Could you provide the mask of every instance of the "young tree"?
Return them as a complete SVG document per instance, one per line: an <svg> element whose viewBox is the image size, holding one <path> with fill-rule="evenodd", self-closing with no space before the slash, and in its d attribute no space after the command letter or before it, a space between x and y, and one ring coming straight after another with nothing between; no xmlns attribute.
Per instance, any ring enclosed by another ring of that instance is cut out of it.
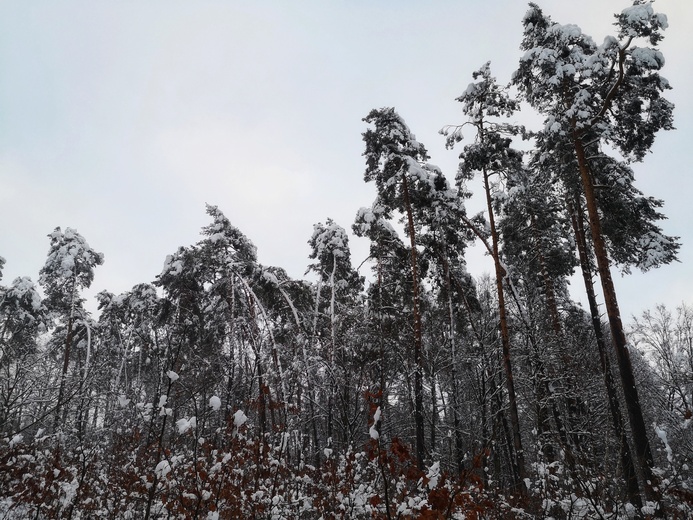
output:
<svg viewBox="0 0 693 520"><path fill-rule="evenodd" d="M651 359L654 371L665 398L664 410L682 420L693 418L693 306L683 303L673 312L664 305L657 305L654 310L647 310L633 320L631 331L635 345L646 352L646 358Z"/></svg>
<svg viewBox="0 0 693 520"><path fill-rule="evenodd" d="M22 425L22 409L31 404L29 400L35 393L35 382L34 368L38 363L37 335L46 328L47 314L37 287L28 277L19 277L8 287L0 287L0 432L6 435L19 430Z"/></svg>
<svg viewBox="0 0 693 520"><path fill-rule="evenodd" d="M358 408L358 402L360 386L356 370L353 370L353 362L356 354L353 350L353 343L350 339L354 332L349 317L359 310L359 296L363 286L363 278L352 268L348 236L345 230L331 219L327 219L326 223L315 224L309 243L311 250L309 257L316 261L307 268L318 275L315 296L315 312L313 322L313 338L317 340L320 327L317 320L322 316L326 316L328 321L326 331L327 345L323 346L324 353L322 357L328 369L330 390L327 410L328 418L327 436L333 437L332 423L336 423L339 427L337 431L340 448L353 443L354 425L361 425L361 421L353 421L352 417ZM339 402L335 413L335 399Z"/></svg>
<svg viewBox="0 0 693 520"><path fill-rule="evenodd" d="M76 326L85 326L88 314L83 305L84 299L80 297L80 291L90 287L94 276L94 268L103 263L103 254L96 252L77 231L67 227L63 233L58 226L49 236L50 244L48 256L44 265L40 272L39 283L43 286L46 296L46 306L53 317L61 321L65 329L63 343L63 362L55 411L55 427L60 426L60 413L65 405L64 397L68 371L74 339Z"/></svg>

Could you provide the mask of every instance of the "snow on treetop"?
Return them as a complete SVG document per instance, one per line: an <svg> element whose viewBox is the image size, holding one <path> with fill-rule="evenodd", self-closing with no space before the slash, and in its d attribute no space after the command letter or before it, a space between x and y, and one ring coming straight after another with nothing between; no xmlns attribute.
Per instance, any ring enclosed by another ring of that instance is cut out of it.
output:
<svg viewBox="0 0 693 520"><path fill-rule="evenodd" d="M179 259L175 259L174 255L167 255L163 265L162 274L167 274L175 276L179 274L183 271L183 262Z"/></svg>
<svg viewBox="0 0 693 520"><path fill-rule="evenodd" d="M668 28L668 20L666 15L662 13L654 13L651 1L643 4L637 4L622 10L622 19L630 25L637 26L645 26L652 22L653 22L661 28L664 29Z"/></svg>
<svg viewBox="0 0 693 520"><path fill-rule="evenodd" d="M63 233L58 226L53 232L48 235L51 240L51 244L48 256L40 274L39 282L43 284L60 283L75 276L79 281L79 285L83 287L89 287L93 279L93 267L102 264L104 259L104 255L93 250L82 236L75 230L67 227Z"/></svg>
<svg viewBox="0 0 693 520"><path fill-rule="evenodd" d="M348 236L344 228L335 223L329 218L325 224L319 223L314 225L314 230L310 242L314 249L310 256L312 258L321 258L325 254L337 257L345 257L349 255L349 249Z"/></svg>
<svg viewBox="0 0 693 520"><path fill-rule="evenodd" d="M19 277L14 280L12 284L7 290L5 298L8 300L14 300L18 302L22 302L26 305L28 304L35 313L42 309L41 298L35 285L29 277Z"/></svg>
<svg viewBox="0 0 693 520"><path fill-rule="evenodd" d="M398 236L394 228L385 217L386 211L377 201L371 208L363 207L358 210L353 227L354 232L359 236L368 236L375 233L382 233L394 237Z"/></svg>
<svg viewBox="0 0 693 520"><path fill-rule="evenodd" d="M264 280L270 284L276 286L280 285L279 279L278 279L276 275L269 270L263 266L263 267L259 268L261 269L261 275L263 279Z"/></svg>
<svg viewBox="0 0 693 520"><path fill-rule="evenodd" d="M208 237L207 240L212 243L231 248L245 260L253 262L257 260L257 248L247 236L242 233L239 229L232 225L228 218L215 206L206 204L207 212L214 220L213 223L203 228L202 233Z"/></svg>
<svg viewBox="0 0 693 520"><path fill-rule="evenodd" d="M548 28L547 33L559 39L559 41L569 42L584 38L591 42L591 38L583 33L581 28L575 24L566 24L564 25L555 23Z"/></svg>

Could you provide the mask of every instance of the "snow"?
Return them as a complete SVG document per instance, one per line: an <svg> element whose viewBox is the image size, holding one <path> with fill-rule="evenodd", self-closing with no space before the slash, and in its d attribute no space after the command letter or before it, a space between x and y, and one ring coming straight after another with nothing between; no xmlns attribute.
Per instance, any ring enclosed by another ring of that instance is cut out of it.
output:
<svg viewBox="0 0 693 520"><path fill-rule="evenodd" d="M171 370L169 371L168 371L166 375L167 375L169 379L173 382L177 381L179 379L179 375L175 372Z"/></svg>
<svg viewBox="0 0 693 520"><path fill-rule="evenodd" d="M130 398L129 400L124 394L120 394L118 397L118 402L119 406L123 408L127 406L130 402Z"/></svg>
<svg viewBox="0 0 693 520"><path fill-rule="evenodd" d="M56 280L69 279L79 274L85 275L95 265L103 264L103 254L95 252L81 235L71 228L66 228L64 234L59 226L49 236L51 240L51 248L40 278L41 284L51 279Z"/></svg>
<svg viewBox="0 0 693 520"><path fill-rule="evenodd" d="M622 24L625 25L624 30L625 35L633 37L649 33L651 28L658 29L666 29L668 26L668 20L665 14L659 13L655 13L652 7L652 2L640 4L636 4L623 10L620 17Z"/></svg>
<svg viewBox="0 0 693 520"><path fill-rule="evenodd" d="M31 308L35 313L41 311L41 298L35 286L30 277L18 277L13 281L12 285L8 290L6 294L6 298L15 298L19 301L29 301Z"/></svg>
<svg viewBox="0 0 693 520"><path fill-rule="evenodd" d="M167 474L171 472L171 466L167 460L161 460L155 468L155 473L157 477L161 479L165 478Z"/></svg>
<svg viewBox="0 0 693 520"><path fill-rule="evenodd" d="M183 269L183 263L179 260L174 260L173 255L167 255L166 260L165 258L164 266L162 270L162 274L169 274L174 276L180 274Z"/></svg>
<svg viewBox="0 0 693 520"><path fill-rule="evenodd" d="M668 442L667 436L667 432L656 424L655 423L654 428L657 435L663 444L667 453L667 459L670 463L673 462L673 455L671 447Z"/></svg>
<svg viewBox="0 0 693 520"><path fill-rule="evenodd" d="M382 233L391 237L396 238L398 234L388 220L384 217L386 210L380 203L376 201L371 208L363 207L358 210L353 227L355 233L359 236L370 236L376 233Z"/></svg>
<svg viewBox="0 0 693 520"><path fill-rule="evenodd" d="M168 397L166 395L162 395L160 398L158 407L160 411L159 414L161 416L167 415L170 416L172 415L172 409L170 408L164 407L166 406Z"/></svg>
<svg viewBox="0 0 693 520"><path fill-rule="evenodd" d="M375 412L373 419L373 423L369 430L369 434L372 439L377 440L379 439L379 432L377 431L377 427L380 421L381 417L381 410L378 406Z"/></svg>
<svg viewBox="0 0 693 520"><path fill-rule="evenodd" d="M440 476L440 463L437 461L431 465L427 474L428 481L428 485L429 491L437 487Z"/></svg>
<svg viewBox="0 0 693 520"><path fill-rule="evenodd" d="M634 5L623 10L622 14L628 24L643 24L649 21L654 13L651 3L645 3L647 4Z"/></svg>
<svg viewBox="0 0 693 520"><path fill-rule="evenodd" d="M263 269L261 274L264 280L272 285L279 285L279 281L277 277L270 271L266 269Z"/></svg>
<svg viewBox="0 0 693 520"><path fill-rule="evenodd" d="M315 244L315 248L314 253L316 258L321 258L325 254L337 257L344 257L348 256L349 250L348 236L346 232L342 227L330 220L325 224L315 224L311 242Z"/></svg>
<svg viewBox="0 0 693 520"><path fill-rule="evenodd" d="M179 434L183 434L187 432L192 429L196 428L196 417L194 416L189 419L184 418L176 421L176 427Z"/></svg>
<svg viewBox="0 0 693 520"><path fill-rule="evenodd" d="M221 405L221 401L219 397L215 395L215 396L210 397L209 401L209 405L214 411L218 411L220 409Z"/></svg>
<svg viewBox="0 0 693 520"><path fill-rule="evenodd" d="M240 428L247 421L247 417L242 410L237 410L234 415L234 425L236 428Z"/></svg>
<svg viewBox="0 0 693 520"><path fill-rule="evenodd" d="M657 49L636 47L631 50L631 57L640 65L648 68L657 70L664 66L665 62L663 54Z"/></svg>
<svg viewBox="0 0 693 520"><path fill-rule="evenodd" d="M9 445L10 447L11 448L20 443L23 441L23 436L20 434L15 434L10 441Z"/></svg>
<svg viewBox="0 0 693 520"><path fill-rule="evenodd" d="M559 24L555 24L548 28L547 32L557 37L561 40L566 41L570 41L577 40L584 36L580 27L574 24L567 24L563 25Z"/></svg>

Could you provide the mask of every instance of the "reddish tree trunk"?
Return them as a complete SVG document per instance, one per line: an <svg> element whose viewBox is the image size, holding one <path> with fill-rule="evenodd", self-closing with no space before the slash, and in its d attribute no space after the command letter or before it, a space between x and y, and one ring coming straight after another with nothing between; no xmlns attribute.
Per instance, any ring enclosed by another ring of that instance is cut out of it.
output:
<svg viewBox="0 0 693 520"><path fill-rule="evenodd" d="M506 314L504 295L503 280L507 273L502 265L500 260L498 235L495 224L488 173L484 170L483 175L492 241L492 248L495 267L495 273L499 313L499 324L501 335L503 361L509 405L509 412L512 434L515 484L518 490L522 490L523 482L525 477L524 456L520 432L520 427L510 354L510 340Z"/></svg>
<svg viewBox="0 0 693 520"><path fill-rule="evenodd" d="M622 323L615 290L610 270L610 264L602 232L594 190L594 184L582 141L575 129L573 136L573 140L586 202L594 250L608 318L621 379L636 455L643 479L643 486L647 499L659 502L661 497L656 485L656 479L653 473L653 459L637 389Z"/></svg>

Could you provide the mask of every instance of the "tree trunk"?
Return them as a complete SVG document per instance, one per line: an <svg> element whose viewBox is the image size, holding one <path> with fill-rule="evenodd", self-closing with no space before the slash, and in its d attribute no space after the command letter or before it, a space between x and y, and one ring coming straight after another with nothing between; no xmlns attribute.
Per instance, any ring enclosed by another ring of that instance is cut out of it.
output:
<svg viewBox="0 0 693 520"><path fill-rule="evenodd" d="M524 456L520 432L520 427L510 354L510 345L509 332L507 324L506 309L504 295L503 280L507 273L500 261L498 233L496 229L488 173L484 168L483 172L484 184L492 240L492 244L499 312L499 324L501 335L503 361L509 405L509 411L512 433L512 444L514 451L513 462L514 468L515 486L521 492L525 476Z"/></svg>
<svg viewBox="0 0 693 520"><path fill-rule="evenodd" d="M55 410L54 429L57 430L61 424L60 415L63 402L70 356L73 332L73 323L74 321L71 310L71 314L68 320L67 330L64 351L64 357L58 393L57 402Z"/></svg>
<svg viewBox="0 0 693 520"><path fill-rule="evenodd" d="M425 436L424 429L423 402L423 371L422 348L422 327L420 310L417 251L412 210L406 173L403 173L402 178L404 200L407 216L411 250L412 285L413 297L414 341L414 363L415 367L414 382L414 395L415 407L414 412L416 436L416 452L417 466L420 471L424 469Z"/></svg>
<svg viewBox="0 0 693 520"><path fill-rule="evenodd" d="M582 141L574 129L573 141L584 191L595 255L614 347L616 355L637 458L643 478L643 486L647 499L660 503L661 495L656 484L656 478L652 471L653 459L635 381L634 375L621 319L615 290L610 270L610 265L601 227L595 195L593 181Z"/></svg>
<svg viewBox="0 0 693 520"><path fill-rule="evenodd" d="M603 375L605 384L614 433L620 448L620 456L623 475L629 499L638 508L642 507L642 500L633 461L625 431L622 415L614 381L612 376L610 363L602 330L601 322L594 289L590 264L587 252L587 245L581 212L577 200L574 206L568 197L567 200L568 210L571 216L571 222L576 238L582 275L585 287Z"/></svg>
<svg viewBox="0 0 693 520"><path fill-rule="evenodd" d="M452 399L453 425L455 441L455 460L458 473L463 472L463 445L459 417L459 393L457 381L457 364L456 333L454 310L452 298L452 292L451 275L447 259L443 258L447 296L451 357L451 367Z"/></svg>

